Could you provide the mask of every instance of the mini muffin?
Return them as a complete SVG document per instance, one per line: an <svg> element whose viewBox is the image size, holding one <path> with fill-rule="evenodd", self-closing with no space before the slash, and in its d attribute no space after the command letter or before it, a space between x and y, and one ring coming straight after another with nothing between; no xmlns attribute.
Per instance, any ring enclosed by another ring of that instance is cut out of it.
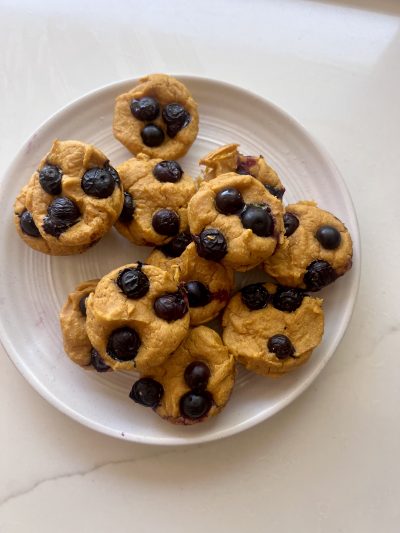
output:
<svg viewBox="0 0 400 533"><path fill-rule="evenodd" d="M144 153L153 158L159 158L169 160L184 156L197 137L199 118L196 103L186 86L181 82L170 76L163 74L153 74L141 78L139 84L126 93L116 97L114 116L113 129L115 137L130 151L134 154Z"/></svg>
<svg viewBox="0 0 400 533"><path fill-rule="evenodd" d="M123 205L123 191L117 172L110 166L107 157L94 146L77 141L57 141L53 145L49 153L44 157L25 190L24 202L26 209L31 215L36 228L47 244L48 253L56 255L66 255L80 251L94 244L108 232L121 213Z"/></svg>
<svg viewBox="0 0 400 533"><path fill-rule="evenodd" d="M242 364L248 369L262 375L275 377L286 373L305 363L321 340L324 328L324 317L322 307L322 300L305 294L302 290L266 284L257 283L246 286L232 298L223 315L223 341L236 360Z"/></svg>
<svg viewBox="0 0 400 533"><path fill-rule="evenodd" d="M92 346L89 340L86 329L86 300L90 294L94 291L98 283L98 279L86 281L78 285L75 290L69 294L60 314L60 322L63 338L64 349L66 353L72 361L82 367L93 368L99 372L105 372L111 369L104 362L96 351Z"/></svg>
<svg viewBox="0 0 400 533"><path fill-rule="evenodd" d="M197 254L195 244L191 242L180 256L175 258L168 257L161 249L154 250L147 259L147 263L157 266L171 273L187 293L189 306L190 324L194 326L208 322L217 316L222 309L227 305L234 283L233 271L219 263L201 258Z"/></svg>
<svg viewBox="0 0 400 533"><path fill-rule="evenodd" d="M219 261L225 266L240 271L246 271L258 265L272 255L283 236L283 209L282 202L268 192L259 181L248 175L241 175L234 173L227 173L209 181L204 181L189 203L188 214L190 231L194 236L198 255L208 260Z"/></svg>
<svg viewBox="0 0 400 533"><path fill-rule="evenodd" d="M36 225L31 212L27 208L26 201L27 195L31 194L34 181L34 176L32 176L27 185L23 187L18 195L14 204L14 222L18 233L22 240L31 248L36 251L51 255L70 255L83 253L90 245L70 246L65 246L55 240L48 241L44 237Z"/></svg>
<svg viewBox="0 0 400 533"><path fill-rule="evenodd" d="M170 160L151 159L144 154L140 154L136 158L132 158L117 167L125 192L125 199L124 208L115 228L125 237L135 244L140 245L161 245L167 243L187 228L187 206L196 189L195 184L191 177L183 171L178 162Z"/></svg>
<svg viewBox="0 0 400 533"><path fill-rule="evenodd" d="M238 150L238 144L230 144L221 147L211 152L201 159L199 163L205 166L204 173L204 179L208 181L222 174L230 172L235 172L239 174L250 175L261 181L268 191L278 199L282 199L285 189L276 171L270 166L262 155L256 156L250 156L241 154Z"/></svg>
<svg viewBox="0 0 400 533"><path fill-rule="evenodd" d="M235 367L234 360L216 332L204 326L200 326L191 330L185 340L164 364L151 370L134 383L130 395L131 399L144 406L153 408L158 415L172 423L190 425L204 421L218 414L228 401L234 384L235 374Z"/></svg>
<svg viewBox="0 0 400 533"><path fill-rule="evenodd" d="M344 224L332 214L317 207L316 202L302 201L295 204L288 205L284 216L285 230L285 237L277 249L274 255L265 260L264 267L266 272L280 283L287 286L304 288L310 291L316 291L333 282L348 271L352 265L352 239Z"/></svg>
<svg viewBox="0 0 400 533"><path fill-rule="evenodd" d="M136 263L123 266L110 272L100 280L94 293L90 294L86 302L87 316L86 330L90 341L106 364L115 370L137 370L142 372L149 368L162 364L178 346L187 334L189 326L189 317L186 294L182 291L169 273L154 266Z"/></svg>

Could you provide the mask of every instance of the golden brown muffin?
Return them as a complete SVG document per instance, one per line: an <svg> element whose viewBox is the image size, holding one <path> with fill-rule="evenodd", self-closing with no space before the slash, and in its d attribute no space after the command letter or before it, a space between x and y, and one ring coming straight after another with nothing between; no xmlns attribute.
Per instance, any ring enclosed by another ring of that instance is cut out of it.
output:
<svg viewBox="0 0 400 533"><path fill-rule="evenodd" d="M324 318L321 299L309 296L300 290L266 284L257 283L245 287L231 299L223 315L223 341L235 358L248 369L262 375L275 377L290 371L306 362L315 348L320 343L324 328Z"/></svg>
<svg viewBox="0 0 400 533"><path fill-rule="evenodd" d="M158 415L172 423L190 425L204 421L218 414L228 401L234 384L235 374L235 366L233 358L217 333L211 329L204 326L200 326L191 330L184 341L165 363L151 370L134 383L130 396L134 401L142 405L153 408Z"/></svg>
<svg viewBox="0 0 400 533"><path fill-rule="evenodd" d="M107 364L115 370L133 370L144 371L148 368L162 364L181 342L187 334L189 326L189 316L186 295L169 273L154 266L135 263L115 269L100 280L94 293L90 294L87 300L87 317L86 328L90 342Z"/></svg>
<svg viewBox="0 0 400 533"><path fill-rule="evenodd" d="M224 265L239 271L246 271L256 266L273 254L277 245L283 237L283 207L281 202L267 191L259 181L248 175L241 175L234 173L223 174L212 180L203 182L198 190L189 203L188 212L190 231L194 236L198 254L206 259L219 261Z"/></svg>
<svg viewBox="0 0 400 533"><path fill-rule="evenodd" d="M184 173L178 162L171 160L151 159L143 153L134 158L132 158L117 167L125 192L125 197L133 208L130 216L124 208L120 218L115 225L116 229L125 237L135 244L140 245L164 245L180 232L187 228L187 206L196 189L195 184L191 177Z"/></svg>
<svg viewBox="0 0 400 533"><path fill-rule="evenodd" d="M279 283L287 286L305 288L311 291L316 291L331 283L348 271L352 265L352 239L344 224L332 214L317 207L316 202L303 201L286 206L284 218L286 231L285 236L273 256L269 257L264 264L265 271Z"/></svg>
<svg viewBox="0 0 400 533"><path fill-rule="evenodd" d="M116 138L129 150L134 154L144 153L153 158L159 158L167 160L175 159L184 156L197 137L199 118L196 103L186 86L174 78L165 74L153 74L141 78L139 84L126 93L116 97L113 126L113 131Z"/></svg>

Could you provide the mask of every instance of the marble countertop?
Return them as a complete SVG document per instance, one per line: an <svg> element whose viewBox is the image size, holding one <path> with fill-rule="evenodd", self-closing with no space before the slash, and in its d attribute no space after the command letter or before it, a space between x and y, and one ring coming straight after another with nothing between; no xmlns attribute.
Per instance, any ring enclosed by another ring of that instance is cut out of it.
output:
<svg viewBox="0 0 400 533"><path fill-rule="evenodd" d="M77 96L113 81L155 71L192 74L223 79L261 94L292 114L327 148L345 178L357 211L362 235L362 276L358 298L348 330L333 358L310 388L281 413L252 429L222 441L190 447L162 448L119 441L84 428L49 405L27 384L0 347L0 533L94 532L128 530L175 532L230 531L398 533L400 526L399 404L400 400L400 317L395 278L400 260L398 200L400 196L399 163L400 5L396 0L289 1L231 0L192 2L180 0L88 1L0 0L0 36L1 168L6 168L25 139L51 114ZM7 269L7 257L1 257L1 269Z"/></svg>

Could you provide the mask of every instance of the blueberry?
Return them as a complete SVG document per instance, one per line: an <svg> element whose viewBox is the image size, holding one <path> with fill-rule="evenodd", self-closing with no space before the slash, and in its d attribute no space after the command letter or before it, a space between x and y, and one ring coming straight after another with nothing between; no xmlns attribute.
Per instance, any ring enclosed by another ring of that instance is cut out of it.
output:
<svg viewBox="0 0 400 533"><path fill-rule="evenodd" d="M299 225L299 219L293 213L287 212L286 212L283 217L285 230L285 236L288 237L292 235L295 232Z"/></svg>
<svg viewBox="0 0 400 533"><path fill-rule="evenodd" d="M235 171L237 174L244 175L251 175L247 167L240 164L236 169Z"/></svg>
<svg viewBox="0 0 400 533"><path fill-rule="evenodd" d="M178 234L179 230L180 220L179 216L174 210L168 209L163 208L154 213L152 220L152 225L154 230L161 235L170 236L174 236Z"/></svg>
<svg viewBox="0 0 400 533"><path fill-rule="evenodd" d="M326 249L332 250L338 248L341 242L341 235L339 231L334 227L327 225L323 225L318 229L316 233L316 237L320 244Z"/></svg>
<svg viewBox="0 0 400 533"><path fill-rule="evenodd" d="M328 262L321 260L316 260L311 263L307 268L306 272L303 279L306 286L308 290L313 291L317 291L329 284L335 281L337 278L336 272Z"/></svg>
<svg viewBox="0 0 400 533"><path fill-rule="evenodd" d="M185 283L184 287L186 291L188 296L189 306L193 308L202 307L206 305L211 301L212 297L210 292L208 288L202 283L198 281L190 281Z"/></svg>
<svg viewBox="0 0 400 533"><path fill-rule="evenodd" d="M127 192L124 192L124 201L122 211L119 217L119 221L124 223L128 223L132 221L135 210L135 203L131 194Z"/></svg>
<svg viewBox="0 0 400 533"><path fill-rule="evenodd" d="M165 137L163 132L161 128L154 124L148 124L142 129L141 133L141 137L144 144L149 147L156 147L160 146L163 142Z"/></svg>
<svg viewBox="0 0 400 533"><path fill-rule="evenodd" d="M282 200L283 194L284 196L285 189L280 188L271 186L271 185L266 184L265 187L270 194L271 194L280 200Z"/></svg>
<svg viewBox="0 0 400 533"><path fill-rule="evenodd" d="M187 304L183 295L179 290L178 292L174 293L166 294L157 298L154 303L154 310L156 315L160 318L169 322L177 320L183 318L188 311Z"/></svg>
<svg viewBox="0 0 400 533"><path fill-rule="evenodd" d="M160 107L158 102L155 98L146 96L139 99L132 99L130 103L130 109L133 116L139 120L144 121L152 121L156 119L160 111Z"/></svg>
<svg viewBox="0 0 400 533"><path fill-rule="evenodd" d="M200 361L194 361L187 366L184 373L184 378L186 383L192 391L198 392L207 388L208 382L211 374L208 366L204 363Z"/></svg>
<svg viewBox="0 0 400 533"><path fill-rule="evenodd" d="M158 181L163 182L169 182L174 183L179 182L183 174L183 170L177 161L171 160L166 160L160 162L156 164L153 170L153 174Z"/></svg>
<svg viewBox="0 0 400 533"><path fill-rule="evenodd" d="M128 327L123 327L113 331L108 339L107 348L107 352L113 359L121 361L129 361L134 360L141 345L140 337L136 331Z"/></svg>
<svg viewBox="0 0 400 533"><path fill-rule="evenodd" d="M117 280L117 284L122 291L128 298L133 299L138 299L143 297L149 290L150 285L148 277L138 268L128 268L121 271L118 276Z"/></svg>
<svg viewBox="0 0 400 533"><path fill-rule="evenodd" d="M106 166L103 168L95 167L86 171L81 180L81 186L83 190L87 195L98 198L107 198L113 194L116 183L116 175L119 181L118 175L113 167Z"/></svg>
<svg viewBox="0 0 400 533"><path fill-rule="evenodd" d="M146 407L156 408L159 404L161 400L164 393L164 390L161 384L155 380L149 377L144 377L135 382L130 392L129 397L135 402Z"/></svg>
<svg viewBox="0 0 400 533"><path fill-rule="evenodd" d="M80 216L80 212L78 207L71 199L64 197L59 197L52 201L48 208L47 215L43 221L43 228L45 232L56 237L57 237L77 222Z"/></svg>
<svg viewBox="0 0 400 533"><path fill-rule="evenodd" d="M277 358L282 360L294 355L295 351L294 347L289 339L284 335L278 334L269 338L267 345L268 351L275 354Z"/></svg>
<svg viewBox="0 0 400 533"><path fill-rule="evenodd" d="M208 391L198 392L194 392L190 391L181 397L180 404L180 411L182 415L187 418L194 420L198 419L206 415L210 409L213 401L212 396Z"/></svg>
<svg viewBox="0 0 400 533"><path fill-rule="evenodd" d="M227 244L224 235L217 229L210 228L202 231L199 235L194 237L195 242L198 255L208 260L219 261L227 254Z"/></svg>
<svg viewBox="0 0 400 533"><path fill-rule="evenodd" d="M269 293L262 283L255 283L246 286L241 289L241 299L244 304L251 310L258 310L264 308L268 305L270 297Z"/></svg>
<svg viewBox="0 0 400 533"><path fill-rule="evenodd" d="M107 364L104 361L101 357L99 353L93 348L92 347L91 354L91 364L95 369L97 372L101 373L106 372L112 368Z"/></svg>
<svg viewBox="0 0 400 533"><path fill-rule="evenodd" d="M29 211L25 211L21 214L20 219L20 225L22 232L32 237L39 237L41 236L39 231L33 219L32 215Z"/></svg>
<svg viewBox="0 0 400 533"><path fill-rule="evenodd" d="M180 257L187 247L192 241L192 237L189 233L181 232L169 242L159 248L166 256L175 258Z"/></svg>
<svg viewBox="0 0 400 533"><path fill-rule="evenodd" d="M185 109L183 106L178 103L170 103L164 107L162 112L162 116L167 126L167 133L170 138L174 138L178 132L189 124L191 118L189 113Z"/></svg>
<svg viewBox="0 0 400 533"><path fill-rule="evenodd" d="M263 205L259 205L249 204L241 214L241 219L243 227L247 229L251 229L255 234L261 237L268 237L273 234L274 226L273 219L271 215L267 206Z"/></svg>
<svg viewBox="0 0 400 533"><path fill-rule="evenodd" d="M235 188L225 188L218 192L215 199L217 210L221 213L225 215L229 215L234 214L239 212L243 209L244 205L244 201L242 196L239 190Z"/></svg>
<svg viewBox="0 0 400 533"><path fill-rule="evenodd" d="M79 301L79 308L81 313L83 317L86 317L87 313L86 310L86 302L89 295L90 294L86 294L82 296Z"/></svg>
<svg viewBox="0 0 400 533"><path fill-rule="evenodd" d="M235 172L242 175L249 175L255 177L250 172L250 168L256 165L258 160L254 157L250 156L241 156L241 158L240 158Z"/></svg>
<svg viewBox="0 0 400 533"><path fill-rule="evenodd" d="M292 312L301 306L304 296L305 296L304 292L300 289L279 286L276 292L273 296L273 306L277 309L286 312Z"/></svg>
<svg viewBox="0 0 400 533"><path fill-rule="evenodd" d="M55 165L47 164L39 171L39 181L41 186L46 193L53 195L57 195L61 193L62 189L62 172L60 168Z"/></svg>

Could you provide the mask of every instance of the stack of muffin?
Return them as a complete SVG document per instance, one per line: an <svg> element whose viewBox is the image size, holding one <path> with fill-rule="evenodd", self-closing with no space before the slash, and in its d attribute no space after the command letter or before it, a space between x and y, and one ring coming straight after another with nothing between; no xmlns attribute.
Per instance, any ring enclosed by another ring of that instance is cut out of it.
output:
<svg viewBox="0 0 400 533"><path fill-rule="evenodd" d="M162 417L174 423L191 424L203 421L219 412L228 401L234 384L236 362L263 376L279 376L305 363L321 340L324 326L322 299L310 294L333 282L351 268L352 252L351 237L340 220L308 200L285 206L281 201L285 190L279 177L263 157L241 155L236 144L223 146L201 159L202 177L194 181L175 160L186 153L195 140L198 130L197 104L185 86L169 75L149 75L129 92L116 98L113 133L135 156L113 169L105 155L94 147L77 141L56 141L15 203L15 221L19 235L35 250L56 255L80 253L99 240L113 226L133 244L153 248L145 264L138 262L122 266L98 280L85 281L70 294L61 312L61 322L65 351L76 364L99 371L137 370L141 376L134 383L129 397L137 403L151 408ZM234 272L248 271L257 267L265 270L272 282L250 284L234 294ZM205 324L222 314L222 336Z"/></svg>

